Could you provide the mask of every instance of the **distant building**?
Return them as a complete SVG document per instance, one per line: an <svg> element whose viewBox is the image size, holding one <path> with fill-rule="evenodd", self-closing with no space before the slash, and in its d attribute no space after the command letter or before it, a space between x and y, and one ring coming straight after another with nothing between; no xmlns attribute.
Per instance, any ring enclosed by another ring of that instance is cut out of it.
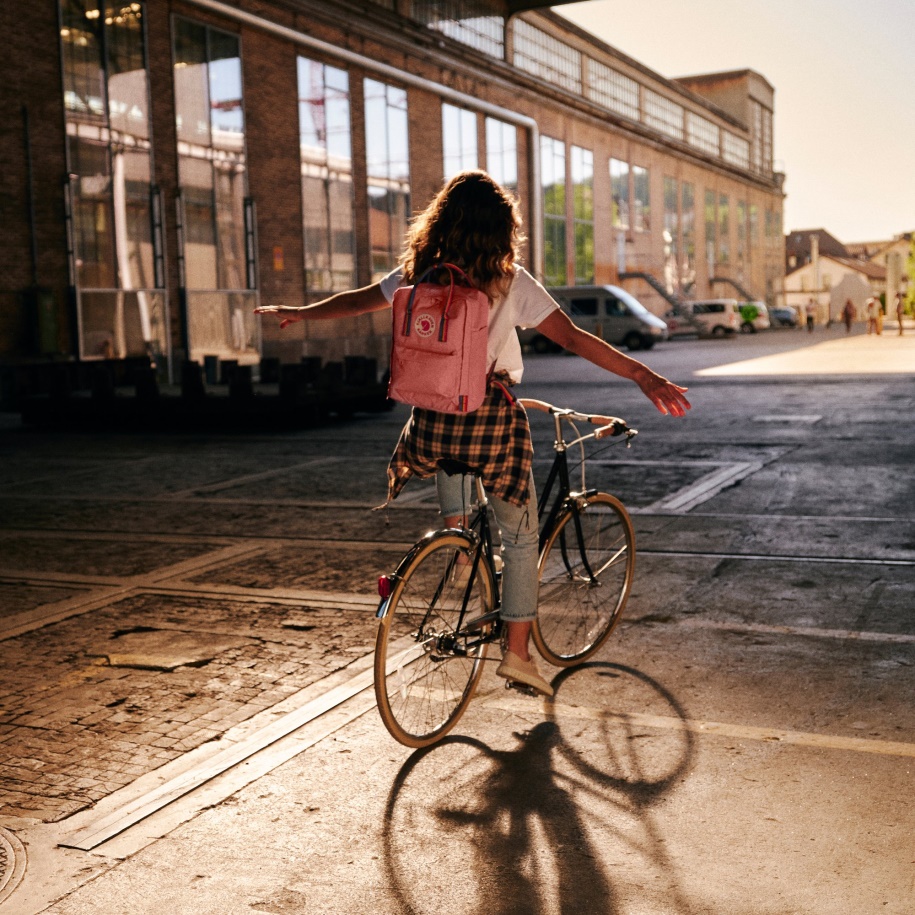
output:
<svg viewBox="0 0 915 915"><path fill-rule="evenodd" d="M275 321L258 321L251 310L258 303L304 303L380 277L397 262L409 218L460 168L483 167L518 194L529 238L524 261L547 285L622 282L657 313L669 308L668 298L730 295L775 300L783 278L782 177L773 166L774 89L760 74L747 70L670 80L535 3L495 0L419 4L410 0L141 0L111 9L89 0L22 7L11 2L0 5L0 27L7 40L0 64L0 157L4 244L0 250L0 400L12 404L22 392L46 391L64 369L70 385L84 385L86 367L106 366L120 379L126 364L153 365L160 380L178 378L186 364L247 363L257 373L264 357L292 364L312 355L337 361L355 353L387 361L388 315L279 330Z"/></svg>
<svg viewBox="0 0 915 915"><path fill-rule="evenodd" d="M811 298L817 303L817 320L821 323L829 319L837 320L846 301L850 299L860 315L868 298L884 292L886 284L886 269L880 265L853 258L818 254L814 246L813 257L786 275L784 282L785 303L799 309L801 314Z"/></svg>

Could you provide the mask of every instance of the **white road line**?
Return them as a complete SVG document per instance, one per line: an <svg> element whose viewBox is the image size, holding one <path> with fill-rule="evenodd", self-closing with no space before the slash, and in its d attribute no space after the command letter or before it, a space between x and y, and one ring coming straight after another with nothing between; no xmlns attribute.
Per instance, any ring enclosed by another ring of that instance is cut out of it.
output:
<svg viewBox="0 0 915 915"><path fill-rule="evenodd" d="M915 758L915 743L910 743L847 737L775 728L767 728L728 723L613 711L596 707L572 705L542 700L547 719L573 719L614 721L666 731L686 731L699 734L711 735L824 749L832 749L852 752ZM486 706L511 712L520 711L531 712L530 700L499 696L504 691L498 691L484 700Z"/></svg>
<svg viewBox="0 0 915 915"><path fill-rule="evenodd" d="M904 559L845 557L790 556L766 554L734 553L645 549L638 548L637 556L659 556L683 558L704 558L718 560L724 559L767 562L783 562L811 564L841 564L909 567L915 565L915 560Z"/></svg>
<svg viewBox="0 0 915 915"><path fill-rule="evenodd" d="M856 641L907 644L915 644L915 634L879 632L839 629L826 629L804 626L757 624L735 621L731 622L690 618L671 620L670 624L685 628L716 630L739 632L752 632L764 634L799 636ZM637 618L628 621L629 625L636 625L641 621ZM645 622L652 622L649 615Z"/></svg>
<svg viewBox="0 0 915 915"><path fill-rule="evenodd" d="M633 514L684 514L696 506L711 499L724 489L735 484L761 469L765 464L758 462L738 462L727 464L678 491L655 502L648 507L629 510Z"/></svg>
<svg viewBox="0 0 915 915"><path fill-rule="evenodd" d="M311 467L323 465L332 462L333 458L319 457L307 461L256 473L238 476L214 483L200 485L179 491L162 494L161 498L169 500L180 499L190 499L200 493L209 492L216 492L223 490L285 475Z"/></svg>

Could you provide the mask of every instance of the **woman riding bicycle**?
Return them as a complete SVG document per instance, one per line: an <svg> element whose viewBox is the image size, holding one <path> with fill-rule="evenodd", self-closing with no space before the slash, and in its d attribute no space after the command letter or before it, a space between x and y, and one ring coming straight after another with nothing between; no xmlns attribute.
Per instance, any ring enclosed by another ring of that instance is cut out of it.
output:
<svg viewBox="0 0 915 915"><path fill-rule="evenodd" d="M518 262L521 223L515 200L482 170L460 172L449 181L411 225L402 264L376 284L338 294L309 306L270 306L257 309L261 313L284 313L283 326L294 321L348 317L389 308L397 287L414 283L429 268L444 261L459 266L490 299L487 365L494 366L486 399L479 409L469 414L450 414L414 409L397 445L389 467L389 499L395 498L412 474L425 478L435 474L441 512L450 527L465 524L470 502L469 470L481 477L493 507L501 537L503 565L501 617L505 625L505 650L497 674L549 696L553 692L530 656L529 640L538 600L538 527L532 466L533 453L527 414L508 389L521 380L523 368L516 327L532 327L555 343L610 372L635 382L661 413L682 417L690 407L684 389L575 325L541 285Z"/></svg>

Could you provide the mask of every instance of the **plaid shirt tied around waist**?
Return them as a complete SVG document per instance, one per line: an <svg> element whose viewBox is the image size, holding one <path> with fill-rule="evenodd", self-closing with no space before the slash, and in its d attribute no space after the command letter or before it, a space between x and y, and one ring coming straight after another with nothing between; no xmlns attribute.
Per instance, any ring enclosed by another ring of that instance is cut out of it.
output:
<svg viewBox="0 0 915 915"><path fill-rule="evenodd" d="M479 475L487 492L507 502L522 507L528 505L533 452L527 415L524 409L498 379L490 382L485 400L476 411L466 414L449 414L415 408L401 435L388 467L388 502L397 497L411 476L429 478L442 469L438 461L457 462L466 466Z"/></svg>

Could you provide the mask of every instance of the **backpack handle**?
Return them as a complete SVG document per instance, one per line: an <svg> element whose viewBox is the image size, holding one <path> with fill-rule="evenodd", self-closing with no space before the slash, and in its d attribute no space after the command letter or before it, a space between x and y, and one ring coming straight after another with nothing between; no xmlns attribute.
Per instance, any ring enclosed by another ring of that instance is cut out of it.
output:
<svg viewBox="0 0 915 915"><path fill-rule="evenodd" d="M455 286L455 273L459 274L472 288L473 285L467 275L460 267L450 263L443 262L431 266L416 280L411 290L404 316L404 321L402 331L402 336L409 336L411 331L413 305L418 286L431 274L437 270L448 269L450 278L449 296L443 313L438 336L439 342L447 342L447 327Z"/></svg>

